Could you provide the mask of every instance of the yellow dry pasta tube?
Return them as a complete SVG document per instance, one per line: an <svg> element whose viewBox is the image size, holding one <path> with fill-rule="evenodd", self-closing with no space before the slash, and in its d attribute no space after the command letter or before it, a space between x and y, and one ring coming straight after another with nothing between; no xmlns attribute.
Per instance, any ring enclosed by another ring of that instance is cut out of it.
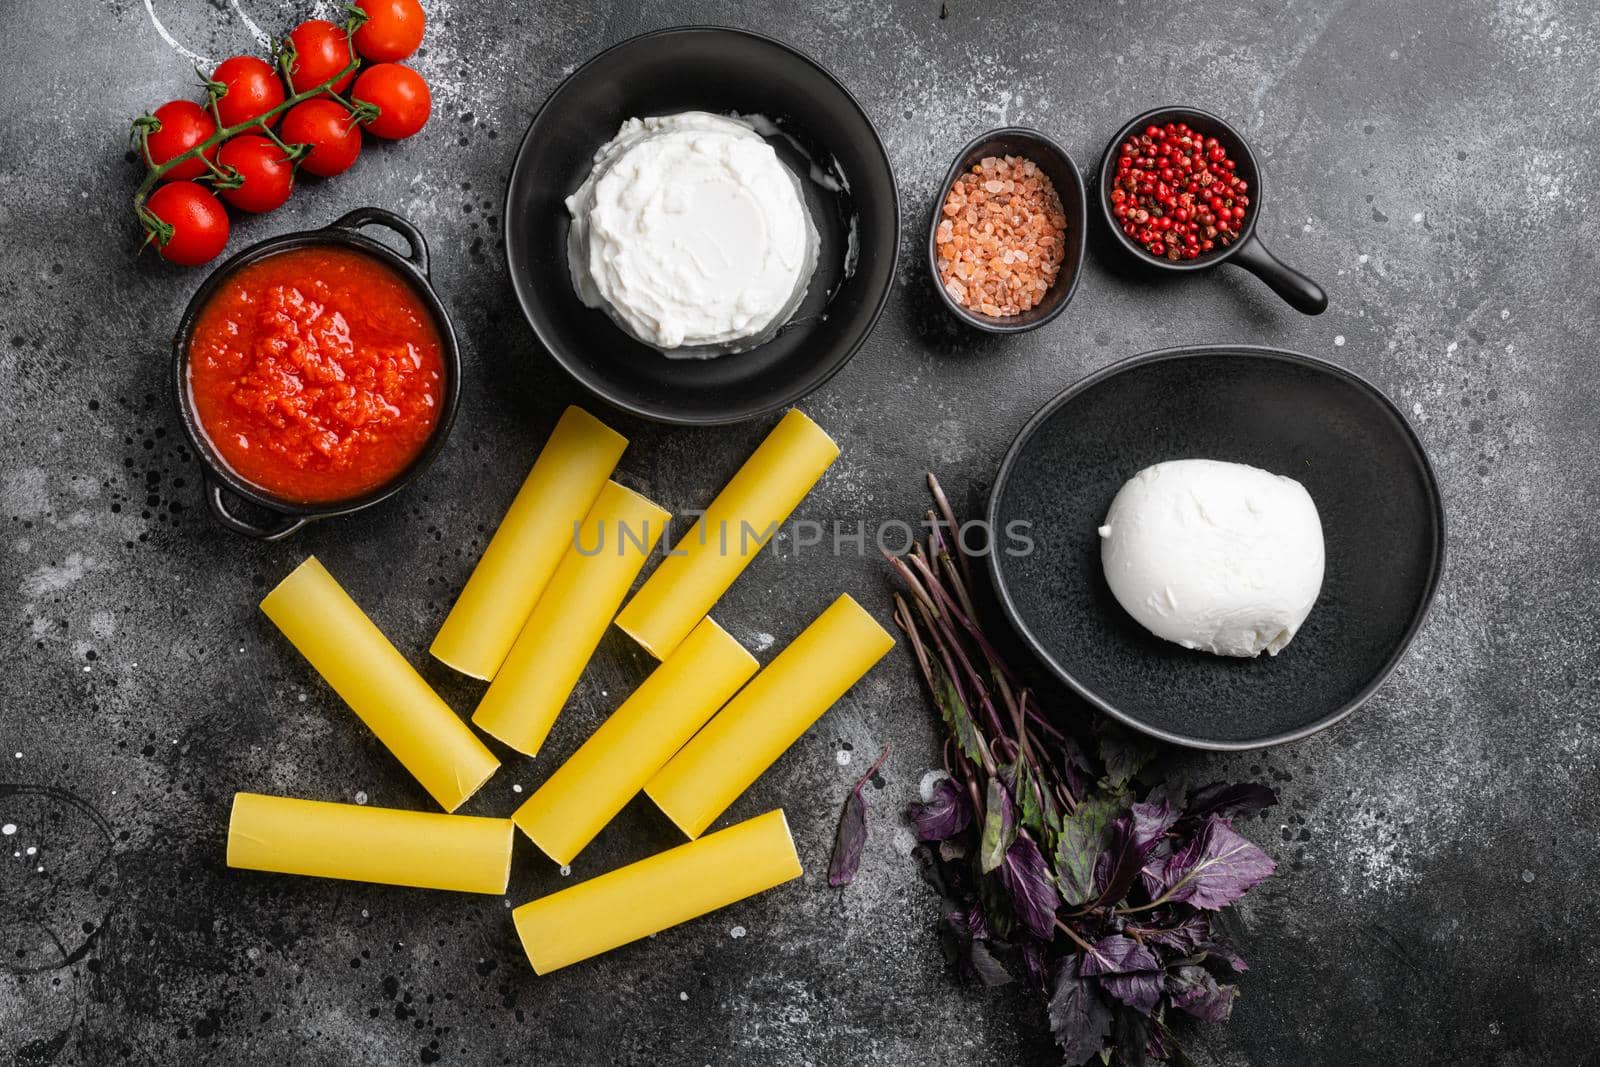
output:
<svg viewBox="0 0 1600 1067"><path fill-rule="evenodd" d="M535 756L631 585L664 530L670 514L646 498L609 480L573 537L566 552L473 715L473 724L521 753Z"/></svg>
<svg viewBox="0 0 1600 1067"><path fill-rule="evenodd" d="M628 441L581 408L571 406L562 415L430 647L433 656L462 673L484 680L493 678L571 542L574 527L586 515L615 468Z"/></svg>
<svg viewBox="0 0 1600 1067"><path fill-rule="evenodd" d="M757 670L757 660L708 616L596 731L512 816L514 822L555 862L568 865L640 789Z"/></svg>
<svg viewBox="0 0 1600 1067"><path fill-rule="evenodd" d="M646 784L645 791L679 828L691 838L696 837L894 645L894 639L851 597L842 594L770 663Z"/></svg>
<svg viewBox="0 0 1600 1067"><path fill-rule="evenodd" d="M690 532L679 541L617 618L617 625L659 660L668 655L732 584L838 456L839 447L823 430L796 408L788 412L707 508Z"/></svg>
<svg viewBox="0 0 1600 1067"><path fill-rule="evenodd" d="M433 691L314 556L309 557L262 600L260 608L379 739L446 811L454 811L496 771L499 760Z"/></svg>
<svg viewBox="0 0 1600 1067"><path fill-rule="evenodd" d="M227 866L235 868L473 893L504 894L508 883L512 851L513 825L506 819L415 812L238 792L234 799L227 840Z"/></svg>
<svg viewBox="0 0 1600 1067"><path fill-rule="evenodd" d="M801 876L802 870L783 811L777 810L525 904L512 913L524 950L536 972L545 974L714 911Z"/></svg>

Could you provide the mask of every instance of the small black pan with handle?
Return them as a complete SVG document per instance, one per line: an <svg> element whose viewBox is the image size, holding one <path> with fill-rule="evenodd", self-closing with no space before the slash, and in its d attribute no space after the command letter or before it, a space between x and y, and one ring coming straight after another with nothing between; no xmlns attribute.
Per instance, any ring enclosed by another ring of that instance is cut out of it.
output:
<svg viewBox="0 0 1600 1067"><path fill-rule="evenodd" d="M1169 106L1147 111L1128 122L1109 142L1100 166L1098 199L1112 234L1128 253L1153 270L1180 272L1204 271L1228 261L1254 274L1296 310L1309 315L1321 314L1328 306L1327 294L1319 284L1278 260L1255 234L1264 203L1263 177L1259 163L1242 135L1220 117L1195 108ZM1236 173L1249 184L1251 204L1238 239L1226 247L1203 253L1196 259L1175 261L1152 254L1124 232L1110 199L1120 145L1146 127L1182 122L1202 135L1216 138L1235 165Z"/></svg>

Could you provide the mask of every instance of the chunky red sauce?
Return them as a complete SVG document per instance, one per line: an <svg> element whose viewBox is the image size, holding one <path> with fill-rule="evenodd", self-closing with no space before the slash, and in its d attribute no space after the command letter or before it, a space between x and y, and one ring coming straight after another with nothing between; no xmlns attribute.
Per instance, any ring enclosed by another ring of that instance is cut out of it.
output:
<svg viewBox="0 0 1600 1067"><path fill-rule="evenodd" d="M346 248L330 246L286 251L248 265L235 273L201 310L190 345L189 385L201 427L232 472L275 497L291 502L318 503L349 499L385 485L405 470L426 444L439 416L443 387L441 341L426 307L403 278L374 257Z"/></svg>

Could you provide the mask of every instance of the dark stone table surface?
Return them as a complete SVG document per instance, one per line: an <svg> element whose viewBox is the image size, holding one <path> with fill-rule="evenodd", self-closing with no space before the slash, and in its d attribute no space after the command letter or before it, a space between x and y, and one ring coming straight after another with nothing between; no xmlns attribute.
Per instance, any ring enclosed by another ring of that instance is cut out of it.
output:
<svg viewBox="0 0 1600 1067"><path fill-rule="evenodd" d="M1373 379L1408 413L1436 463L1449 511L1449 569L1432 615L1402 666L1365 709L1320 737L1252 755L1166 754L1165 769L1189 781L1253 775L1280 790L1282 806L1245 824L1281 866L1237 915L1251 965L1231 1025L1183 1030L1199 1064L1591 1063L1600 1033L1596 902L1597 708L1597 310L1600 144L1594 124L1600 9L1585 0L987 3L929 0L820 0L802 5L427 2L432 24L417 65L436 90L433 121L413 142L369 147L352 174L306 184L282 211L238 223L232 247L380 203L422 226L466 353L462 418L438 464L398 501L269 547L224 534L207 517L170 397L168 334L200 277L139 255L124 130L132 115L194 88L194 73L137 0L14 0L0 42L0 474L0 596L6 633L0 698L0 872L0 1058L16 1063L280 1063L939 1063L1052 1061L1042 1016L1021 991L965 989L942 961L937 903L919 878L900 813L935 756L939 731L902 650L838 705L733 807L730 818L785 806L808 872L800 883L543 979L521 957L508 908L565 882L522 841L507 900L228 872L222 850L231 794L248 789L427 809L427 799L255 609L262 591L314 551L458 710L471 708L479 688L426 660L425 647L558 411L583 397L540 350L511 298L498 237L504 184L522 128L561 76L603 45L658 25L715 21L765 30L819 57L856 92L890 146L907 217L899 282L875 335L851 365L803 406L843 442L843 458L802 508L809 518L915 518L931 467L969 510L980 502L1011 436L1046 398L1092 369L1153 347L1232 340L1283 345L1336 360ZM1257 144L1272 178L1260 235L1330 290L1328 314L1303 319L1231 268L1168 284L1125 277L1097 246L1074 304L1051 328L1000 340L957 330L934 303L917 254L935 183L958 147L984 127L1038 125L1088 165L1126 116L1177 100L1229 115ZM780 642L841 589L888 617L882 561L779 554L752 567L718 613L752 648ZM627 481L679 509L706 502L769 425L679 430L613 417L634 442L622 466ZM254 46L248 22L281 33L311 9L256 0L153 0L170 37L211 60ZM857 884L831 892L822 878L838 804L863 764L891 741L895 750L872 795L872 840ZM647 669L644 657L613 632L556 729L549 753L569 752ZM569 876L583 878L676 842L663 818L634 803ZM468 810L506 813L554 764L513 759Z"/></svg>

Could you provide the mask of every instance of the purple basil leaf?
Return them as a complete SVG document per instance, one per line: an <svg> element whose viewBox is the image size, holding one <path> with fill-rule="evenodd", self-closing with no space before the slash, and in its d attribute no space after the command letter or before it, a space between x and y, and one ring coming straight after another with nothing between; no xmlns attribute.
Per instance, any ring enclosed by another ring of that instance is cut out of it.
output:
<svg viewBox="0 0 1600 1067"><path fill-rule="evenodd" d="M1042 940L1051 940L1054 933L1055 914L1061 902L1042 854L1034 841L1025 835L1019 835L1007 851L999 870L1001 878L1011 893L1016 914L1026 928Z"/></svg>
<svg viewBox="0 0 1600 1067"><path fill-rule="evenodd" d="M1187 812L1188 804L1184 801L1188 790L1182 783L1174 781L1161 781L1151 788L1144 799L1144 803L1154 805L1164 802L1181 813Z"/></svg>
<svg viewBox="0 0 1600 1067"><path fill-rule="evenodd" d="M978 730L957 688L937 657L930 657L928 666L931 677L931 686L934 700L958 748L967 759L976 765L983 761Z"/></svg>
<svg viewBox="0 0 1600 1067"><path fill-rule="evenodd" d="M1238 991L1236 986L1219 984L1203 967L1190 965L1179 967L1168 973L1166 985L1173 1006L1200 1019L1213 1022L1224 1022L1230 1017L1233 1001Z"/></svg>
<svg viewBox="0 0 1600 1067"><path fill-rule="evenodd" d="M1045 989L1049 975L1049 968L1044 945L1038 941L1026 940L1020 947L1023 960L1029 975L1040 990Z"/></svg>
<svg viewBox="0 0 1600 1067"><path fill-rule="evenodd" d="M1151 949L1124 935L1114 934L1101 939L1092 946L1092 951L1083 954L1079 966L1079 976L1100 978L1102 988L1113 998L1145 1014L1149 1014L1159 1000L1162 990L1161 963Z"/></svg>
<svg viewBox="0 0 1600 1067"><path fill-rule="evenodd" d="M949 912L944 915L939 927L940 937L940 945L947 962L954 966L965 975L970 943L960 912Z"/></svg>
<svg viewBox="0 0 1600 1067"><path fill-rule="evenodd" d="M1159 972L1161 965L1154 953L1146 946L1123 934L1111 934L1094 943L1089 951L1082 954L1077 973L1084 977L1115 974L1132 974L1144 972Z"/></svg>
<svg viewBox="0 0 1600 1067"><path fill-rule="evenodd" d="M1162 895L1171 901L1183 902L1202 909L1219 909L1235 901L1274 872L1275 862L1258 847L1234 831L1226 820L1214 814L1208 817L1197 836L1175 852L1166 864L1163 873L1164 888Z"/></svg>
<svg viewBox="0 0 1600 1067"><path fill-rule="evenodd" d="M1016 835L1015 813L1009 794L998 775L989 779L985 804L985 814L980 843L980 871L988 873L999 867Z"/></svg>
<svg viewBox="0 0 1600 1067"><path fill-rule="evenodd" d="M1149 1057L1158 1063L1165 1063L1172 1055L1170 1047L1173 1044L1164 1026L1159 1020L1152 1020L1156 1023L1150 1028L1148 1040ZM1165 1067L1175 1067L1174 1063L1167 1063Z"/></svg>
<svg viewBox="0 0 1600 1067"><path fill-rule="evenodd" d="M1099 752L1105 772L1104 779L1109 790L1114 793L1122 792L1133 778L1155 755L1154 747L1140 742L1124 731L1107 727L1099 738Z"/></svg>
<svg viewBox="0 0 1600 1067"><path fill-rule="evenodd" d="M1210 918L1202 913L1193 913L1174 925L1155 929L1145 929L1142 935L1147 943L1154 943L1184 955L1192 955L1211 940Z"/></svg>
<svg viewBox="0 0 1600 1067"><path fill-rule="evenodd" d="M943 919L943 945L947 958L956 965L964 977L989 987L1007 984L1015 979L994 949L1006 947L1001 943L991 941L987 924L981 907L974 903L946 913Z"/></svg>
<svg viewBox="0 0 1600 1067"><path fill-rule="evenodd" d="M1007 984L1013 981L1014 977L1001 962L991 949L988 941L975 939L970 943L968 959L971 969L979 981L986 987L994 987Z"/></svg>
<svg viewBox="0 0 1600 1067"><path fill-rule="evenodd" d="M1112 1067L1145 1067L1148 1062L1151 1026L1150 1021L1146 1016L1135 1011L1123 1009L1114 1011L1112 1031Z"/></svg>
<svg viewBox="0 0 1600 1067"><path fill-rule="evenodd" d="M1093 983L1077 975L1069 960L1058 967L1047 1007L1047 1013L1052 1033L1062 1051L1064 1063L1074 1065L1081 1064L1100 1052L1110 1031L1111 1011Z"/></svg>
<svg viewBox="0 0 1600 1067"><path fill-rule="evenodd" d="M988 939L991 935L981 906L974 904L948 916L952 923L965 931L967 937L973 939Z"/></svg>
<svg viewBox="0 0 1600 1067"><path fill-rule="evenodd" d="M1085 903L1096 895L1095 864L1107 844L1109 824L1118 809L1115 801L1107 797L1095 796L1083 801L1073 814L1063 820L1057 843L1055 866L1062 893L1067 904L1075 906Z"/></svg>
<svg viewBox="0 0 1600 1067"><path fill-rule="evenodd" d="M1097 900L1114 905L1125 897L1137 879L1154 842L1141 842L1137 827L1137 818L1131 812L1112 821L1107 849L1096 862L1096 882L1099 892Z"/></svg>
<svg viewBox="0 0 1600 1067"><path fill-rule="evenodd" d="M950 902L959 900L961 887L958 867L946 861L931 847L925 844L921 844L913 848L912 854L919 866L919 870L927 884L943 899Z"/></svg>
<svg viewBox="0 0 1600 1067"><path fill-rule="evenodd" d="M1059 835L1063 814L1055 789L1042 782L1039 770L1036 766L1032 771L1032 778L1037 788L1037 796L1040 800L1043 831L1039 838L1040 846L1047 854Z"/></svg>
<svg viewBox="0 0 1600 1067"><path fill-rule="evenodd" d="M1092 764L1077 741L1070 737L1062 736L1060 743L1063 753L1061 765L1062 776L1073 797L1078 798L1088 797L1092 790L1092 784L1095 777Z"/></svg>
<svg viewBox="0 0 1600 1067"><path fill-rule="evenodd" d="M1093 774L1093 767L1091 762L1078 741L1071 736L1063 735L1059 740L1059 746L1062 754L1064 770L1075 770L1087 775Z"/></svg>
<svg viewBox="0 0 1600 1067"><path fill-rule="evenodd" d="M853 788L848 794L844 803L828 868L828 884L833 887L843 887L852 881L859 866L867 836L866 825L866 802L864 796Z"/></svg>
<svg viewBox="0 0 1600 1067"><path fill-rule="evenodd" d="M1011 939L1016 933L1018 922L1014 902L1008 888L997 874L980 876L977 885L978 897L993 937L1002 941Z"/></svg>
<svg viewBox="0 0 1600 1067"><path fill-rule="evenodd" d="M1044 811L1034 777L1027 763L1020 759L1013 763L1002 766L999 771L1016 805L1016 820L1019 826L1030 831L1040 838L1044 838Z"/></svg>
<svg viewBox="0 0 1600 1067"><path fill-rule="evenodd" d="M1099 979L1101 986L1109 996L1147 1016L1160 1000L1163 989L1162 976L1158 970L1125 975L1105 975Z"/></svg>
<svg viewBox="0 0 1600 1067"><path fill-rule="evenodd" d="M845 886L851 883L859 867L867 837L866 817L867 804L863 789L870 779L880 768L890 753L890 746L886 745L879 757L861 777L847 795L842 810L828 870L828 884L836 888Z"/></svg>
<svg viewBox="0 0 1600 1067"><path fill-rule="evenodd" d="M1170 1029L1161 1020L1157 1020L1157 1024L1153 1030L1151 1037L1151 1052L1153 1057L1164 1063L1166 1067L1196 1067L1194 1061L1177 1041Z"/></svg>
<svg viewBox="0 0 1600 1067"><path fill-rule="evenodd" d="M989 936L980 907L952 901L953 909L945 913L941 925L942 943L947 959L965 974L969 973L971 945L974 939Z"/></svg>
<svg viewBox="0 0 1600 1067"><path fill-rule="evenodd" d="M1165 800L1158 803L1136 803L1131 806L1132 832L1135 845L1147 853L1160 841L1178 820L1181 813Z"/></svg>
<svg viewBox="0 0 1600 1067"><path fill-rule="evenodd" d="M928 802L914 801L910 806L910 815L914 823L916 837L922 841L943 841L958 834L970 824L972 819L971 804L964 790L954 779L946 777L939 780L932 788Z"/></svg>
<svg viewBox="0 0 1600 1067"><path fill-rule="evenodd" d="M1277 803L1277 794L1270 788L1262 784L1248 783L1230 785L1218 782L1195 790L1187 804L1185 814L1196 819L1213 813L1232 817L1261 810Z"/></svg>
<svg viewBox="0 0 1600 1067"><path fill-rule="evenodd" d="M1155 846L1147 857L1139 873L1139 877L1147 896L1153 901L1165 886L1164 872L1166 864L1173 852L1171 840L1163 837Z"/></svg>
<svg viewBox="0 0 1600 1067"><path fill-rule="evenodd" d="M1202 943L1199 947L1204 950L1209 958L1222 962L1235 973L1242 973L1248 970L1248 964L1239 954L1230 942L1225 939L1220 938Z"/></svg>

